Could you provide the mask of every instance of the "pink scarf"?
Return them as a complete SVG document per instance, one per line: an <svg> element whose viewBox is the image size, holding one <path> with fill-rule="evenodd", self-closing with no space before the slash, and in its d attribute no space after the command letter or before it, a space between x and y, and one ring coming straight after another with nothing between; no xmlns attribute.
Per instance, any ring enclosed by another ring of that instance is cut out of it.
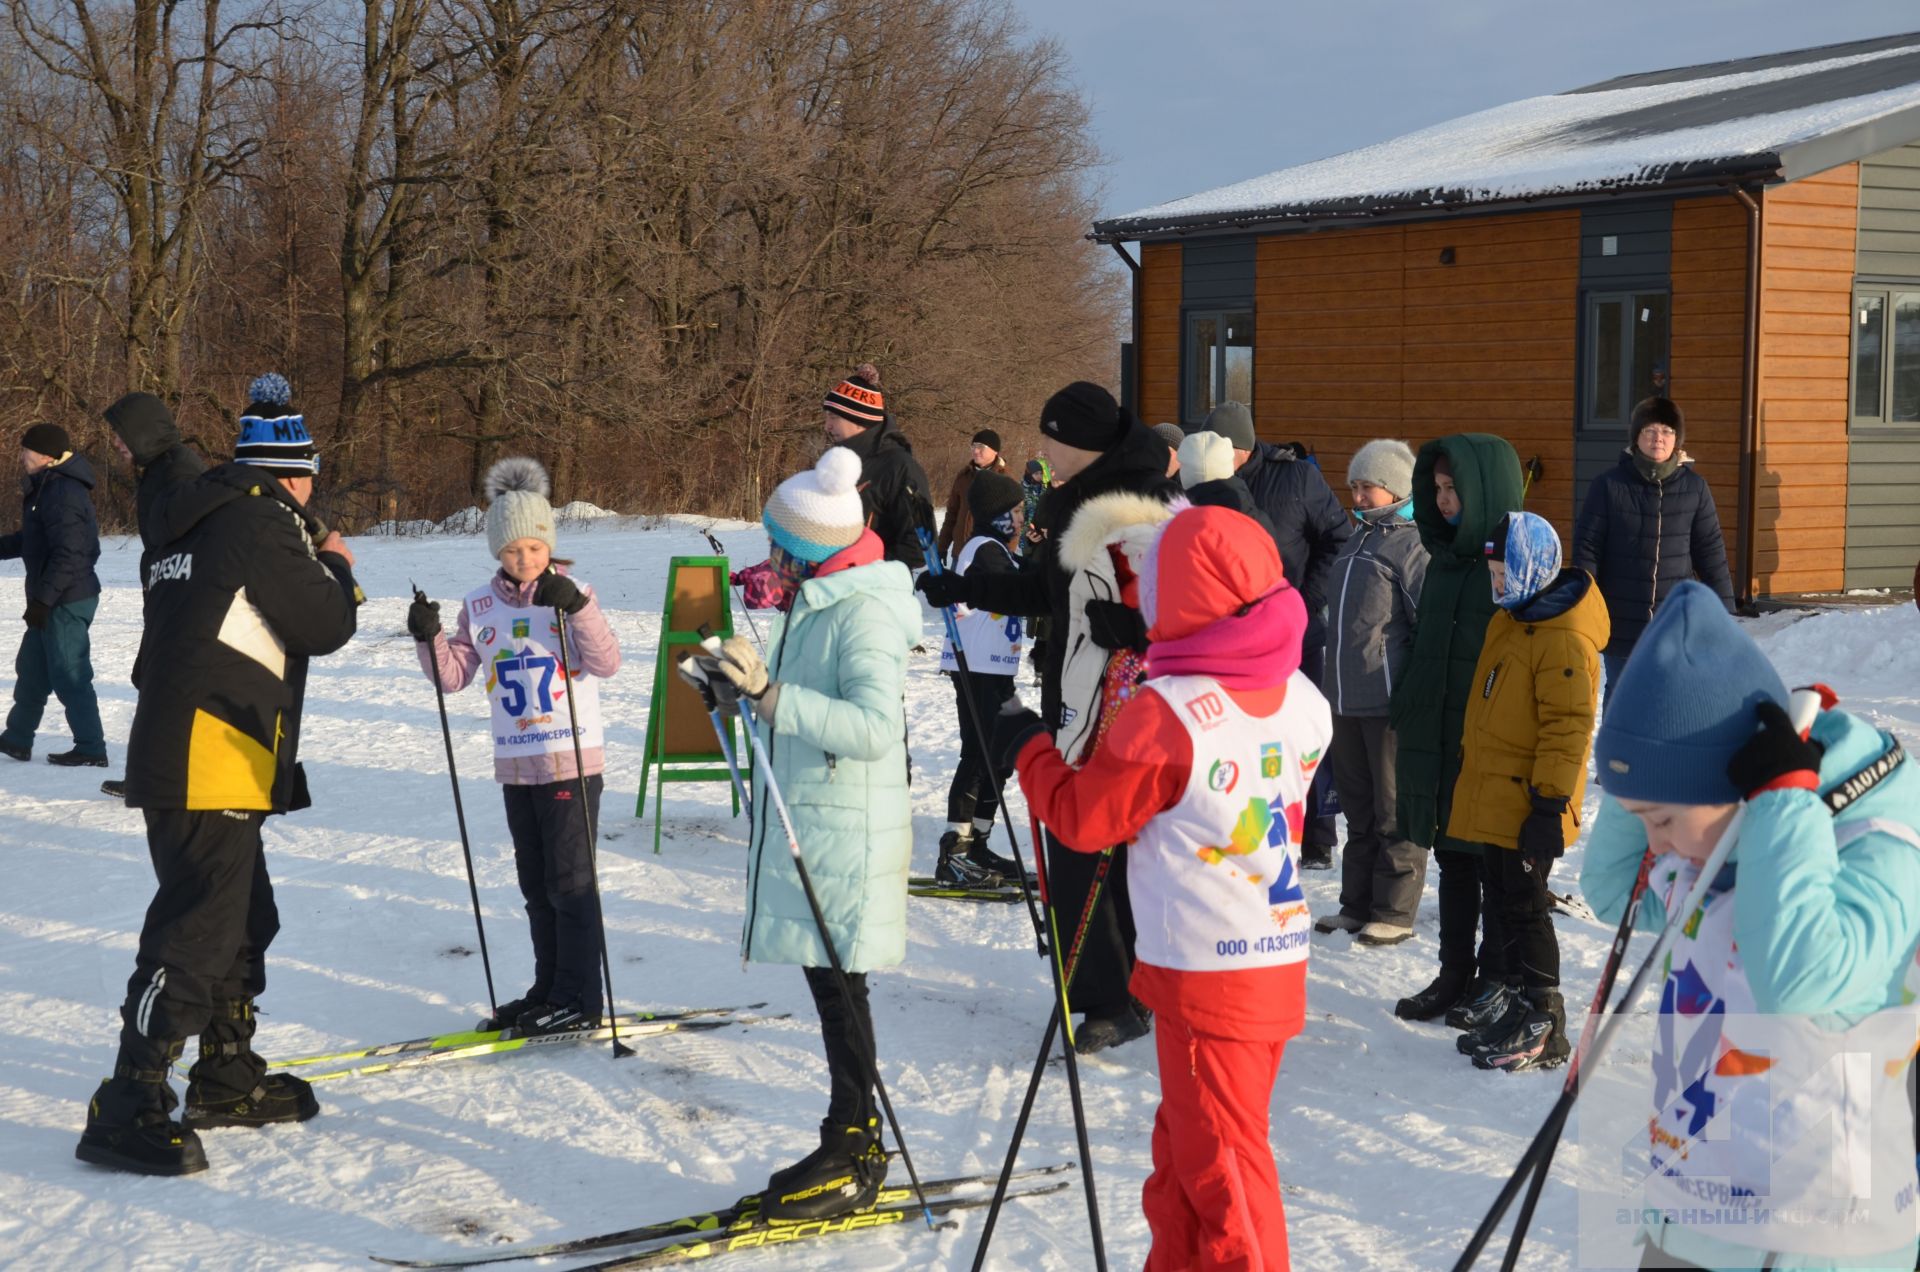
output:
<svg viewBox="0 0 1920 1272"><path fill-rule="evenodd" d="M1261 689L1282 686L1300 666L1302 640L1306 626L1305 606L1298 591L1284 582L1278 589L1250 606L1244 614L1230 614L1187 636L1169 641L1155 641L1147 651L1148 676L1201 675L1232 689Z"/></svg>

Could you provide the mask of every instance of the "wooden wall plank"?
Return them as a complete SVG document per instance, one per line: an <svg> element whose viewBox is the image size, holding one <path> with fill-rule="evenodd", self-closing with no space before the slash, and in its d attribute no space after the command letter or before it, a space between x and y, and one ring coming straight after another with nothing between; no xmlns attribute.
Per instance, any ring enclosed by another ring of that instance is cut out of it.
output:
<svg viewBox="0 0 1920 1272"><path fill-rule="evenodd" d="M1146 243L1141 245L1140 294L1141 355L1139 365L1141 418L1151 421L1178 419L1179 387L1180 314L1182 279L1182 246L1177 243Z"/></svg>

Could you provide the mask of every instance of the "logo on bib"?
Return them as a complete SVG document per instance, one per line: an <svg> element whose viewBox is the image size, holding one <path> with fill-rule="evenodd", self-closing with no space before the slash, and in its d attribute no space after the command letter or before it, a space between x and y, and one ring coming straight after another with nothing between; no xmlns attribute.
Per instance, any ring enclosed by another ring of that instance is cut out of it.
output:
<svg viewBox="0 0 1920 1272"><path fill-rule="evenodd" d="M471 613L476 616L490 610L494 603L493 598L489 595L483 595L473 599L471 603Z"/></svg>
<svg viewBox="0 0 1920 1272"><path fill-rule="evenodd" d="M1318 766L1321 760L1322 753L1319 748L1301 755L1301 767L1303 775L1311 775Z"/></svg>
<svg viewBox="0 0 1920 1272"><path fill-rule="evenodd" d="M477 636L478 642L483 645L492 645L495 641L497 633L495 628L489 626L481 628Z"/></svg>
<svg viewBox="0 0 1920 1272"><path fill-rule="evenodd" d="M1209 691L1189 700L1185 705L1202 729L1209 729L1221 723L1225 717L1225 707L1219 693Z"/></svg>
<svg viewBox="0 0 1920 1272"><path fill-rule="evenodd" d="M1210 768L1208 778L1209 789L1218 793L1231 793L1238 781L1239 771L1237 764L1229 760L1218 760Z"/></svg>
<svg viewBox="0 0 1920 1272"><path fill-rule="evenodd" d="M1260 752L1260 765L1262 778L1273 779L1281 776L1283 765L1283 749L1281 744L1277 742L1261 743Z"/></svg>
<svg viewBox="0 0 1920 1272"><path fill-rule="evenodd" d="M515 618L512 623L512 634L514 638L523 639L530 637L530 623L528 619L522 618Z"/></svg>

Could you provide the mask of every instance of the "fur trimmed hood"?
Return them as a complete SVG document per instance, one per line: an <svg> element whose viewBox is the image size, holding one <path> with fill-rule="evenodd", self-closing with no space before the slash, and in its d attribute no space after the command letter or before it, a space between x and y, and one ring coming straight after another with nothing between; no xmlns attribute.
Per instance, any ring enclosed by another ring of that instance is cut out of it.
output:
<svg viewBox="0 0 1920 1272"><path fill-rule="evenodd" d="M1163 525L1172 517L1176 509L1154 497L1118 490L1092 498L1079 509L1057 543L1056 560L1067 572L1078 573L1092 565L1103 548L1118 545L1138 573L1138 564Z"/></svg>

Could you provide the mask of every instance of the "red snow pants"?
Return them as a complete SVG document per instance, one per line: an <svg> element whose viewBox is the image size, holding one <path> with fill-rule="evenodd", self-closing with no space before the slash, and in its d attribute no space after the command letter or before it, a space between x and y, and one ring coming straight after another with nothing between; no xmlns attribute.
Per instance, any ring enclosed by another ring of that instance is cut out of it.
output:
<svg viewBox="0 0 1920 1272"><path fill-rule="evenodd" d="M1153 1170L1143 1189L1143 1208L1153 1237L1145 1272L1287 1272L1290 1266L1287 1233L1274 1156L1268 1138L1270 1100L1286 1043L1245 1041L1194 1032L1184 1021L1162 1011L1154 1021L1162 1094L1152 1136Z"/></svg>

